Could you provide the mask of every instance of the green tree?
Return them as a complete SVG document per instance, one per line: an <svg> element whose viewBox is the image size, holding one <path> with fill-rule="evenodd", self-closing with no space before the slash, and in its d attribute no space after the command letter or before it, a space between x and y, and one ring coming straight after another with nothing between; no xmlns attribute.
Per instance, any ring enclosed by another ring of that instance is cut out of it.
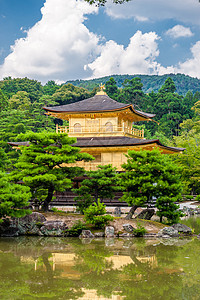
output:
<svg viewBox="0 0 200 300"><path fill-rule="evenodd" d="M177 155L175 161L181 165L183 169L181 175L182 173L182 179L184 183L184 193L192 192L194 194L200 194L200 146L199 148L200 142L200 119L199 115L200 109L200 101L197 101L193 107L194 113L195 111L195 116L191 119L186 120L180 124L181 129L181 133L179 137L174 137L175 144L179 147L183 147L186 149L182 155Z"/></svg>
<svg viewBox="0 0 200 300"><path fill-rule="evenodd" d="M157 97L157 99L154 106L154 112L156 115L155 120L157 120L160 124L159 131L162 131L167 137L171 137L174 135L178 136L179 132L179 125L182 121L184 118L184 112L183 97L176 93L175 94L176 89L175 85L172 79L168 78L165 82L164 84L158 92Z"/></svg>
<svg viewBox="0 0 200 300"><path fill-rule="evenodd" d="M25 111L30 111L31 107L31 102L28 93L23 91L18 91L17 93L12 96L9 100L9 108L12 109L17 109Z"/></svg>
<svg viewBox="0 0 200 300"><path fill-rule="evenodd" d="M180 180L180 168L177 167L169 156L161 154L159 150L148 151L142 150L140 151L128 151L127 160L122 166L125 172L121 174L121 179L120 184L124 189L124 193L121 199L122 201L126 201L132 208L126 218L131 218L136 209L141 206L143 207L152 202L154 196L156 199L156 204L161 221L163 216L167 217L168 221L175 220L178 216L177 210L178 206L173 203L180 198L180 194L182 190L182 186Z"/></svg>
<svg viewBox="0 0 200 300"><path fill-rule="evenodd" d="M95 171L89 171L86 173L88 178L83 180L80 187L77 189L73 189L74 192L79 195L74 199L76 200L78 204L79 210L83 213L84 209L88 207L93 202L97 203L99 198L102 202L105 198L112 199L114 198L114 193L120 189L117 185L117 178L116 168L113 168L111 164L103 166L99 165L97 170Z"/></svg>
<svg viewBox="0 0 200 300"><path fill-rule="evenodd" d="M31 103L33 103L42 96L43 92L41 83L36 80L33 80L26 77L24 78L15 78L7 77L0 81L0 87L5 95L9 98L11 97L19 91L23 91L28 93L31 101Z"/></svg>
<svg viewBox="0 0 200 300"><path fill-rule="evenodd" d="M47 211L55 191L63 191L71 187L73 178L83 172L83 169L78 167L73 167L69 165L81 160L89 161L93 158L87 153L80 153L79 148L71 146L77 140L74 138L70 138L65 134L49 133L45 131L39 133L35 133L31 132L17 136L21 139L29 141L29 146L20 148L22 153L15 166L17 168L10 175L14 181L23 180L24 184L30 187L33 195L38 190L43 189L47 191L46 197L43 202L42 206L44 211Z"/></svg>
<svg viewBox="0 0 200 300"><path fill-rule="evenodd" d="M8 105L8 101L6 96L4 94L0 88L0 111L5 110L6 109Z"/></svg>
<svg viewBox="0 0 200 300"><path fill-rule="evenodd" d="M5 170L6 166L9 162L7 158L7 156L3 149L0 148L0 170Z"/></svg>
<svg viewBox="0 0 200 300"><path fill-rule="evenodd" d="M176 91L176 87L173 80L169 77L170 78L166 79L164 85L160 88L159 93L163 94L168 93L174 93Z"/></svg>
<svg viewBox="0 0 200 300"><path fill-rule="evenodd" d="M113 221L114 218L112 216L108 215L106 215L106 206L98 200L98 202L96 203L91 204L89 207L84 210L85 219L86 223L91 224L92 224L97 228L102 228L109 224L110 221Z"/></svg>
<svg viewBox="0 0 200 300"><path fill-rule="evenodd" d="M80 87L76 87L73 85L69 83L62 86L58 89L56 91L52 96L52 100L56 102L57 104L62 105L73 103L90 97L93 95L89 91L85 89Z"/></svg>
<svg viewBox="0 0 200 300"><path fill-rule="evenodd" d="M123 88L121 91L118 99L123 102L126 103L133 103L136 108L137 109L142 107L145 96L144 92L142 90L143 85L140 78L138 77L136 77L129 80L130 79L125 79L125 81L123 83Z"/></svg>
<svg viewBox="0 0 200 300"><path fill-rule="evenodd" d="M4 173L0 172L0 222L2 222L4 218L8 217L21 217L27 214L28 210L23 207L27 206L31 196L30 190L28 187L18 184L11 183L8 176Z"/></svg>
<svg viewBox="0 0 200 300"><path fill-rule="evenodd" d="M119 92L116 82L112 76L105 84L105 88L106 88L105 90L109 97L110 97L115 100L117 100L118 96L119 96Z"/></svg>
<svg viewBox="0 0 200 300"><path fill-rule="evenodd" d="M56 84L55 81L51 80L47 82L43 87L43 91L45 95L47 95L52 96L60 87L60 85Z"/></svg>

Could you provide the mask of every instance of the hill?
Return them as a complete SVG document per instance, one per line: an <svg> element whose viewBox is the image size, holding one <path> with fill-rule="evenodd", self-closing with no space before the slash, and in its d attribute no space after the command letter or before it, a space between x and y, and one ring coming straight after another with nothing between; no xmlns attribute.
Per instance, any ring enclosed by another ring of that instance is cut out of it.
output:
<svg viewBox="0 0 200 300"><path fill-rule="evenodd" d="M157 92L161 87L164 83L167 78L170 77L172 78L176 86L176 92L181 95L186 95L186 94L189 90L193 93L197 92L198 90L200 93L200 79L191 77L187 75L181 74L167 74L162 76L158 75L114 75L88 80L76 80L68 81L65 83L70 83L74 85L79 87L83 87L89 90L91 90L95 87L99 86L101 83L104 84L108 81L110 77L114 78L119 88L122 87L122 83L123 83L125 79L130 79L129 80L135 77L137 77L141 78L141 82L143 83L143 90L146 94L152 91Z"/></svg>

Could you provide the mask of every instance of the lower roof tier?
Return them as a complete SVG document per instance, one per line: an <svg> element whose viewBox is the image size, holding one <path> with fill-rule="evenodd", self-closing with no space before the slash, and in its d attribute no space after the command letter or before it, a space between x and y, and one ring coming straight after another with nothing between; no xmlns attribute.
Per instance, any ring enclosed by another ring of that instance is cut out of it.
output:
<svg viewBox="0 0 200 300"><path fill-rule="evenodd" d="M78 147L85 149L86 153L87 152L87 148L91 150L92 152L92 148L106 148L106 149L110 148L110 150L113 148L117 148L123 150L134 150L134 148L137 150L141 148L141 149L145 149L150 150L154 148L158 148L165 153L170 154L175 153L179 153L185 150L185 148L181 148L168 146L163 145L158 139L149 140L147 139L132 138L125 136L121 136L117 137L92 137L77 138L77 142L72 145ZM29 146L29 142L11 142L7 143L14 147L27 146Z"/></svg>

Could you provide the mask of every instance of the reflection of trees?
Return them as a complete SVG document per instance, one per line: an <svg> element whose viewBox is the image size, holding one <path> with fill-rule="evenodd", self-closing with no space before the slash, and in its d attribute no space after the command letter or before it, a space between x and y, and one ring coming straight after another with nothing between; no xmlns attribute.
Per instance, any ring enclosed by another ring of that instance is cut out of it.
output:
<svg viewBox="0 0 200 300"><path fill-rule="evenodd" d="M51 253L46 251L44 246L46 246L49 250L50 246L47 239L42 241L42 247L36 247L35 254L33 250L33 244L31 253L33 258L31 262L31 255L27 257L27 248L26 250L23 243L20 248L19 244L11 241L6 246L6 243L0 244L0 249L6 251L10 248L11 253L0 253L0 299L72 299L76 299L80 297L84 294L81 289L82 287L79 283L69 279L63 278L60 275L60 271L53 271L50 259ZM38 269L34 271L34 261L37 252L40 252L38 259L42 264ZM25 239L27 245L31 245L30 239ZM28 258L22 262L21 257Z"/></svg>
<svg viewBox="0 0 200 300"><path fill-rule="evenodd" d="M105 245L99 242L95 241L86 248L80 245L75 248L76 256L76 264L74 268L81 273L81 278L82 286L88 289L94 289L97 291L97 295L101 295L106 297L110 297L113 293L113 292L118 291L119 281L119 275L120 271L112 269L113 263L106 260L107 257L111 257L113 254L109 249L105 247Z"/></svg>
<svg viewBox="0 0 200 300"><path fill-rule="evenodd" d="M136 299L162 299L166 300L177 299L198 299L200 288L198 284L200 280L199 263L200 244L197 239L183 246L165 246L161 244L154 246L150 245L146 246L143 239L135 239L128 242L124 243L125 248L120 247L116 247L116 241L114 247L105 247L105 241L93 241L88 245L83 245L79 239L67 239L63 240L57 239L35 239L30 238L24 239L22 244L19 239L14 242L9 241L8 246L4 243L0 242L0 249L5 252L0 254L0 299L76 299L84 295L82 288L96 290L98 295L109 297L113 294L117 293L129 300ZM70 253L75 253L74 268L80 275L79 279L74 280L62 276L62 270L54 270L52 265L51 252L60 252L59 249L63 249L65 254L67 248ZM113 253L117 257L117 254L131 258L132 262L121 267L121 269L116 269L112 262ZM37 257L38 265L36 272L34 270L34 261ZM154 256L156 257L156 261L150 259ZM31 255L28 256L29 249ZM19 259L24 256L24 260ZM34 250L33 243L35 246L35 253ZM33 257L32 262L30 257Z"/></svg>
<svg viewBox="0 0 200 300"><path fill-rule="evenodd" d="M105 258L113 255L114 254L104 247L100 246L102 245L98 243L96 243L93 248L89 247L89 249L83 249L83 247L79 246L80 248L75 249L76 253L76 258L75 260L76 264L75 269L79 271L84 274L86 273L90 273L94 272L97 275L101 275L106 271L104 270L111 269L112 267L112 262L108 262Z"/></svg>
<svg viewBox="0 0 200 300"><path fill-rule="evenodd" d="M78 257L76 268L78 267L82 274L81 279L83 286L87 286L88 289L93 289L97 290L97 294L102 296L109 297L116 292L121 295L130 300L135 299L181 299L181 291L183 288L183 283L178 266L173 270L177 256L178 247L165 247L162 245L155 247L151 246L147 247L142 243L136 246L130 244L130 248L126 250L133 262L125 266L120 270L113 269L111 265L109 269L106 263L106 259L102 256L108 257L107 249L100 249L97 247L78 252ZM150 259L145 262L140 262L140 257L148 257L155 253L159 264L153 265Z"/></svg>

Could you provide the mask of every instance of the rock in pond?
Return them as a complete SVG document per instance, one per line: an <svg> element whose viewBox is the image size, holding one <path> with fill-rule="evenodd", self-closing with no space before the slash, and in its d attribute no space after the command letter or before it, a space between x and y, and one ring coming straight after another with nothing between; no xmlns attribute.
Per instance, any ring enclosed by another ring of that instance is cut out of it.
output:
<svg viewBox="0 0 200 300"><path fill-rule="evenodd" d="M22 218L14 218L10 220L10 223L5 232L1 233L5 236L14 236L23 235L54 236L64 236L65 232L68 228L66 224L62 221L57 220L55 221L47 221L45 217L41 213L33 212L33 213Z"/></svg>
<svg viewBox="0 0 200 300"><path fill-rule="evenodd" d="M114 236L114 227L112 226L106 226L105 229L105 237L109 238L113 238Z"/></svg>
<svg viewBox="0 0 200 300"><path fill-rule="evenodd" d="M105 236L105 233L103 232L97 232L95 233L94 234L95 238L101 238Z"/></svg>
<svg viewBox="0 0 200 300"><path fill-rule="evenodd" d="M68 228L65 222L57 220L55 221L45 221L40 229L40 235L49 236L64 236L65 232Z"/></svg>
<svg viewBox="0 0 200 300"><path fill-rule="evenodd" d="M178 237L179 235L177 230L172 227L165 227L158 232L158 237L165 238Z"/></svg>
<svg viewBox="0 0 200 300"><path fill-rule="evenodd" d="M192 229L189 227L183 224L178 223L171 226L178 231L178 232L186 234L192 234Z"/></svg>
<svg viewBox="0 0 200 300"><path fill-rule="evenodd" d="M94 238L94 236L90 230L82 230L82 232L80 236L78 237L81 238L85 238L89 239L90 238Z"/></svg>
<svg viewBox="0 0 200 300"><path fill-rule="evenodd" d="M45 223L46 219L41 213L34 212L21 218L12 218L10 221L10 227L11 227L15 228L18 233L18 235L40 235L40 228L44 221Z"/></svg>

